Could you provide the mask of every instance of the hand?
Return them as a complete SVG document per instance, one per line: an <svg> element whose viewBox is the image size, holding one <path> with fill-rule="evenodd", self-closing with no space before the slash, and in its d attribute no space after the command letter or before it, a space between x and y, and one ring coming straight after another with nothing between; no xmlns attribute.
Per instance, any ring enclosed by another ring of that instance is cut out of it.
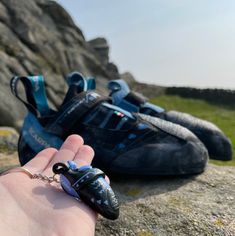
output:
<svg viewBox="0 0 235 236"><path fill-rule="evenodd" d="M0 221L0 235L31 235L35 236L44 235L61 235L66 236L73 235L94 235L97 215L93 210L83 203L76 200L65 193L62 189L36 179L30 179L28 175L22 172L12 172L0 177L0 200L1 204ZM40 173L47 176L53 176L52 167L55 163L71 160L75 161L78 166L86 165L90 164L94 156L94 152L92 148L83 144L83 139L77 135L71 135L66 140L59 151L53 148L49 148L42 151L34 158L24 166L32 173Z"/></svg>

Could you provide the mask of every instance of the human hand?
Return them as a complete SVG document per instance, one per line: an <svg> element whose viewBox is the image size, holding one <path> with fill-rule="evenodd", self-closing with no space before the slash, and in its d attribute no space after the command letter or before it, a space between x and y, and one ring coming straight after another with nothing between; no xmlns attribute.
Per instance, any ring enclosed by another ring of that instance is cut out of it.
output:
<svg viewBox="0 0 235 236"><path fill-rule="evenodd" d="M82 202L76 200L65 193L62 189L36 179L30 179L24 172L13 172L0 177L0 199L1 203L0 224L0 235L32 235L36 236L43 235L67 235L94 235L97 215L94 211ZM53 176L52 167L55 163L71 160L75 161L79 167L83 165L89 165L93 159L94 153L92 148L83 144L82 138L77 135L71 135L66 140L59 151L55 149L51 148L46 149L37 154L33 159L24 166L32 173L40 173L47 176Z"/></svg>

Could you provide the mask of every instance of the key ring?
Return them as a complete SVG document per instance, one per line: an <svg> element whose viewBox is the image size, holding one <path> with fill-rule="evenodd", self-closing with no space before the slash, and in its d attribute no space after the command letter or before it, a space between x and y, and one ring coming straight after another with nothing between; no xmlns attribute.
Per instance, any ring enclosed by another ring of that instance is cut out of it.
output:
<svg viewBox="0 0 235 236"><path fill-rule="evenodd" d="M1 175L5 175L11 173L23 172L23 173L27 174L30 178L31 179L38 179L44 181L42 182L46 182L49 183L49 184L53 182L57 183L61 183L60 182L56 177L57 174L53 174L55 175L49 177L41 174L42 173L35 174L31 173L27 168L23 167L16 167L18 168L8 170L8 171L2 173Z"/></svg>
<svg viewBox="0 0 235 236"><path fill-rule="evenodd" d="M67 161L67 163L55 163L52 168L54 175L49 177L40 173L33 174L31 171L24 167L18 167L14 169L9 170L1 174L2 175L19 172L24 173L31 179L37 179L50 184L54 182L59 183L65 193L79 201L81 200L93 209L105 217L109 219L114 220L118 218L119 214L119 204L114 192L110 186L106 181L104 172L99 169L93 167L89 165L86 165L79 167L77 165L74 161ZM56 175L60 175L60 180L56 179Z"/></svg>

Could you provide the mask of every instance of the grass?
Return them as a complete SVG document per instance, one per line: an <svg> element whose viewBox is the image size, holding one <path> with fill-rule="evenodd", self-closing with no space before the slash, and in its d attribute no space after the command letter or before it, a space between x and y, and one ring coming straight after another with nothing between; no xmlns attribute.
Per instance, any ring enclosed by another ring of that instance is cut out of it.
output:
<svg viewBox="0 0 235 236"><path fill-rule="evenodd" d="M186 112L195 116L212 122L218 126L231 140L233 147L233 160L225 162L220 161L210 160L211 163L219 165L224 165L235 166L235 109L223 107L221 106L213 105L205 101L197 99L191 99L179 97L179 96L164 95L155 98L151 100L151 102L158 105L163 107L168 110L175 110L183 112Z"/></svg>

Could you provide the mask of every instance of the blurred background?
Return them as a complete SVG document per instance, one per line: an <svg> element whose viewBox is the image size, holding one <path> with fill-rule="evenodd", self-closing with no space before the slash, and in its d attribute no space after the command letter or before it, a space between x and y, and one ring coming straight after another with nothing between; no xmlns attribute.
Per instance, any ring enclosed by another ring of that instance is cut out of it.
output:
<svg viewBox="0 0 235 236"><path fill-rule="evenodd" d="M220 88L235 89L235 75L234 71L235 55L235 17L234 12L235 6L235 2L231 0L222 1L218 0L201 0L197 1L187 0L150 0L146 1L138 0L125 0L115 2L106 0L95 1L87 0L58 0L69 12L80 27L88 40L100 36L107 38L111 46L110 58L117 64L121 72L127 71L131 71L136 79L139 81L167 86L182 86Z"/></svg>

